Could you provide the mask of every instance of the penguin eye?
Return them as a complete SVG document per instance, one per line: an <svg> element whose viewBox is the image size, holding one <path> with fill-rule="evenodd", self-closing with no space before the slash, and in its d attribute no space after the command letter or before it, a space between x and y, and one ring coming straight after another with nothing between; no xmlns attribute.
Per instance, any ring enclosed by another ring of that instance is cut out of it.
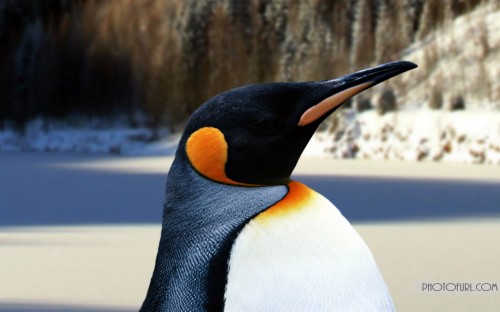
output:
<svg viewBox="0 0 500 312"><path fill-rule="evenodd" d="M271 133L277 130L278 126L278 120L276 119L265 119L256 123L254 126L258 131L265 133Z"/></svg>

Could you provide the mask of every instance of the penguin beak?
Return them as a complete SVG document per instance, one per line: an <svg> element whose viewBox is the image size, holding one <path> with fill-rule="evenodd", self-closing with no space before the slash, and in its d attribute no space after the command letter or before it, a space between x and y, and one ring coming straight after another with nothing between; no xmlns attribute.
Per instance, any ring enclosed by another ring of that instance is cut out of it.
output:
<svg viewBox="0 0 500 312"><path fill-rule="evenodd" d="M342 104L355 95L377 84L402 73L417 67L414 63L406 61L400 61L383 64L372 68L359 71L336 79L319 82L322 88L325 87L330 90L328 97L309 108L303 113L298 124L300 126L305 126L314 122L327 115Z"/></svg>

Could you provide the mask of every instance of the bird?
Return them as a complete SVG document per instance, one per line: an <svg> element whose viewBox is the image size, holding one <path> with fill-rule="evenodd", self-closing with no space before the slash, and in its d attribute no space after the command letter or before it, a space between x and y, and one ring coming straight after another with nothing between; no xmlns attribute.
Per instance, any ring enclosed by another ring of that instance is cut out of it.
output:
<svg viewBox="0 0 500 312"><path fill-rule="evenodd" d="M188 119L167 177L161 235L155 264L148 290L140 311L145 312L170 311L394 311L391 296L370 250L360 236L336 207L326 198L300 182L291 179L291 175L305 147L322 121L353 96L381 82L418 66L406 60L383 64L330 80L302 82L273 82L243 86L223 92L205 102Z"/></svg>

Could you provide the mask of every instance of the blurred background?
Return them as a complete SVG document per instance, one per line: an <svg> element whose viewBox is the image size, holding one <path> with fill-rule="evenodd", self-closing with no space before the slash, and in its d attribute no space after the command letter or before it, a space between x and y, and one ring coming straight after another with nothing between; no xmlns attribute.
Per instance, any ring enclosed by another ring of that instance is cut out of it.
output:
<svg viewBox="0 0 500 312"><path fill-rule="evenodd" d="M317 147L310 153L345 158L372 158L439 161L443 160L500 164L499 114L500 106L500 22L499 0L408 0L404 1L384 0L329 1L237 0L178 1L174 0L72 0L1 0L0 5L0 120L0 145L2 149L69 150L90 150L84 138L79 138L80 147L69 143L75 136L66 137L56 130L70 127L87 128L145 128L122 135L112 143L103 142L99 151L124 153L129 142L155 141L165 132L179 131L190 114L207 99L224 90L245 84L275 81L299 81L328 79L385 62L404 59L417 63L419 68L365 92L346 105L342 112L333 116L322 129L325 134L316 138Z"/></svg>
<svg viewBox="0 0 500 312"><path fill-rule="evenodd" d="M349 101L323 124L309 144L293 176L328 197L353 224L372 249L399 311L500 311L499 291L432 293L423 292L421 283L462 282L500 284L500 165L500 0L184 0L0 0L0 312L57 311L137 311L144 297L153 267L160 230L165 179L178 139L189 115L202 103L219 92L245 84L278 81L301 81L330 79L385 62L409 59L420 66L366 91Z"/></svg>

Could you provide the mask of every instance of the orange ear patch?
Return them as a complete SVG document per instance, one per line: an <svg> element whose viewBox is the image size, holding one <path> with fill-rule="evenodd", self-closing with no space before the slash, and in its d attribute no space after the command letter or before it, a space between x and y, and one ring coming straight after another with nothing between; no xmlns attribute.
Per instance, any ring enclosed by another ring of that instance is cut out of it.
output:
<svg viewBox="0 0 500 312"><path fill-rule="evenodd" d="M211 127L204 127L191 134L186 143L186 150L187 156L193 167L202 175L212 180L223 183L235 185L249 185L243 183L237 182L227 177L225 171L225 167L228 157L228 145L224 137L224 135L219 129Z"/></svg>

